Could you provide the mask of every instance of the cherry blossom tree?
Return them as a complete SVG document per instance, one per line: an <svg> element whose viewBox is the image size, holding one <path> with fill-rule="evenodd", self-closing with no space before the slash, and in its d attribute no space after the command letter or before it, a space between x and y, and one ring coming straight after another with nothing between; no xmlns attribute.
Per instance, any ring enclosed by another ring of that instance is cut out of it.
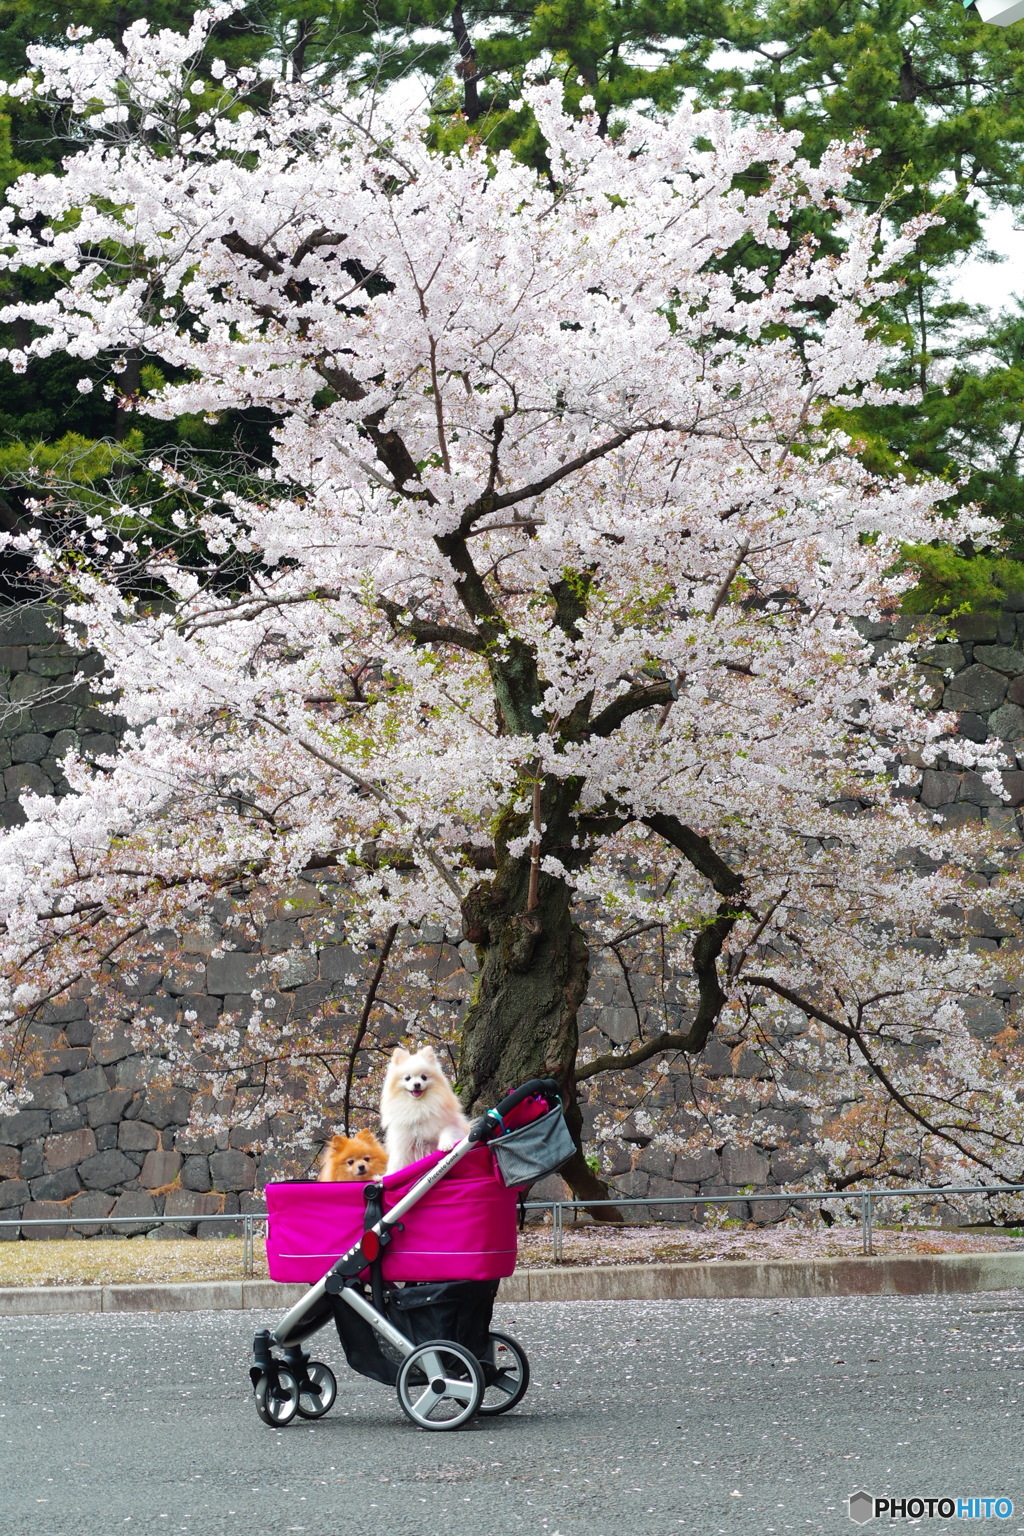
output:
<svg viewBox="0 0 1024 1536"><path fill-rule="evenodd" d="M649 1062L653 1070L695 1057L714 1034L760 1053L774 1094L811 1102L836 1165L888 1170L902 1159L1002 1177L1021 1171L1014 1030L983 1051L967 1030L961 1003L990 985L992 958L972 944L968 867L980 844L892 795L892 780L959 751L952 716L920 708L908 642L872 664L854 619L894 613L907 579L894 574L902 542L986 535L979 517L939 517L943 486L871 475L836 422L836 408L873 398L885 352L871 313L920 228L887 233L842 196L861 148L834 146L816 167L799 158L799 137L683 108L668 121L637 118L615 143L562 113L557 87L533 87L529 98L550 150L544 176L479 143L447 156L429 152L423 122L390 123L337 90L275 87L262 114L239 104L223 68L218 109L192 70L211 12L185 37L131 28L122 52L100 43L37 52L31 89L63 101L84 141L59 174L23 177L12 191L0 242L4 267L58 275L54 299L9 307L1 318L31 322L32 340L6 357L110 357L112 391L126 356L156 359L166 383L123 406L164 419L257 406L275 413L274 466L248 495L155 463L182 539L148 551L95 518L85 547L21 539L66 600L73 634L99 652L128 729L118 754L96 767L68 758L69 794L57 802L25 796L28 820L0 843L0 899L10 1040L46 998L134 959L150 931L247 880L280 894L301 874L330 870L355 930L434 925L475 945L479 967L460 1031L459 1085L467 1106L487 1103L530 1074L558 1075L578 1137L577 1081ZM667 1024L632 1048L578 1061L577 1013L588 991L589 943L656 930L671 963ZM264 1018L220 1042L221 1063L273 1059L292 1071L304 1048ZM1014 934L1021 882L1011 869L985 893ZM584 1197L604 1191L580 1152L567 1175ZM801 229L832 227L834 255ZM999 763L976 757L995 786Z"/></svg>

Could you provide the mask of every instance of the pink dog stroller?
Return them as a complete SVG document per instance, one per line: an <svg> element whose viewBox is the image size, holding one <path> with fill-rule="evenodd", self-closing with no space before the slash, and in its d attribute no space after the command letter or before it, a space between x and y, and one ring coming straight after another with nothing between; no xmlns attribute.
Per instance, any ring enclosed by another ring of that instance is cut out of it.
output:
<svg viewBox="0 0 1024 1536"><path fill-rule="evenodd" d="M517 1341L490 1328L499 1279L513 1274L516 1258L518 1192L566 1162L574 1152L555 1081L530 1080L475 1122L461 1143L370 1184L299 1181L267 1185L269 1271L273 1280L311 1282L311 1288L274 1329L256 1333L251 1376L259 1418L278 1429L296 1418L319 1419L333 1407L338 1385L328 1365L311 1359L300 1346L333 1319L350 1368L396 1389L401 1407L414 1424L429 1430L455 1430L478 1414L500 1414L515 1406L527 1391L530 1365Z"/></svg>

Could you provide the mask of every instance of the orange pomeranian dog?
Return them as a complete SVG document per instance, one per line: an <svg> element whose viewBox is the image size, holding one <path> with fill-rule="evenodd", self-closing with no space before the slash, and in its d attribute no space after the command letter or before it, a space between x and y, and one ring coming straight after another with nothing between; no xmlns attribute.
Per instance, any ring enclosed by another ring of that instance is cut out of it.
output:
<svg viewBox="0 0 1024 1536"><path fill-rule="evenodd" d="M325 1145L319 1176L320 1181L342 1182L357 1181L363 1182L383 1176L387 1168L387 1154L371 1132L364 1130L351 1137L337 1134Z"/></svg>

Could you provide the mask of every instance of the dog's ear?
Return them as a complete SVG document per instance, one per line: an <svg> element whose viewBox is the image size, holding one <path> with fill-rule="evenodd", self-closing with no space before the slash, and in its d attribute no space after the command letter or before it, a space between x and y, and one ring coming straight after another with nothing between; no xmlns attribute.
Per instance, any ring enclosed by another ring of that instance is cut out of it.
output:
<svg viewBox="0 0 1024 1536"><path fill-rule="evenodd" d="M391 1064L397 1065L409 1059L410 1054L409 1051L402 1047L397 1047L393 1052L391 1059Z"/></svg>
<svg viewBox="0 0 1024 1536"><path fill-rule="evenodd" d="M434 1048L430 1045L425 1045L420 1047L419 1054L428 1058L436 1063L437 1059Z"/></svg>

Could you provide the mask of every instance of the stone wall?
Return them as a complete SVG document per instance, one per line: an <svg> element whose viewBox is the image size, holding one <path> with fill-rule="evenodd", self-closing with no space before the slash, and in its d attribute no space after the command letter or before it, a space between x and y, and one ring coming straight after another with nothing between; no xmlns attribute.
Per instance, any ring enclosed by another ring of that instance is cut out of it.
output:
<svg viewBox="0 0 1024 1536"><path fill-rule="evenodd" d="M182 954L174 934L152 935L152 953L137 986L100 1009L88 995L46 1015L35 1036L46 1055L30 1106L0 1123L0 1220L44 1220L73 1214L78 1236L101 1233L104 1217L173 1215L185 1230L196 1231L195 1216L258 1212L260 1184L268 1177L304 1173L301 1160L261 1159L254 1150L261 1128L198 1137L187 1131L191 1095L164 1080L162 1062L136 1053L115 1020L118 1009L144 1008L183 1028L189 1009L207 1018L246 1007L252 988L276 989L278 1005L299 1018L332 1001L344 1005L348 980L361 961L339 941L317 949L305 942L304 924L282 910L253 943L229 928L230 904L216 904L206 936L191 935ZM952 821L993 821L1010 841L1020 838L1019 806L1024 805L1024 610L971 616L956 621L956 639L922 651L923 703L963 710L963 732L974 741L997 735L1019 756L1004 778L1013 804L1000 803L978 777L942 759L909 793ZM673 1154L653 1138L643 1112L629 1110L643 1091L643 1073L595 1079L584 1107L586 1133L617 1115L616 1136L601 1148L614 1187L624 1194L648 1196L747 1193L751 1198L732 1214L761 1223L778 1219L782 1209L755 1196L814 1173L816 1158L806 1115L799 1108L770 1106L770 1119L784 1128L750 1147L727 1145L690 1157ZM0 686L6 701L0 729L4 793L0 815L7 826L20 818L19 790L62 788L57 756L75 743L87 754L113 748L112 720L95 709L87 684L97 668L57 642L38 611L24 610L0 619ZM597 1053L628 1041L636 1019L620 970L599 954L580 1022L583 1047ZM737 1054L716 1038L692 1067L697 1078L734 1080L736 1100L762 1069L754 1051ZM674 1072L643 1098L646 1109L684 1118L692 1106L687 1076ZM1009 986L1002 998L978 1000L971 1026L981 1038L998 1033L1017 1000ZM879 655L909 632L909 620L862 626ZM1007 938L992 924L980 943L996 949ZM208 1237L232 1228L207 1221L197 1231ZM267 960L287 950L289 965L275 972ZM54 1225L24 1234L61 1236L65 1230ZM19 1235L14 1226L0 1229L0 1238Z"/></svg>
<svg viewBox="0 0 1024 1536"><path fill-rule="evenodd" d="M85 996L49 1011L35 1028L34 1044L43 1050L43 1073L32 1081L32 1101L16 1115L0 1120L0 1219L42 1220L73 1215L84 1219L72 1233L56 1226L24 1230L25 1237L99 1234L103 1216L176 1216L182 1228L208 1238L238 1231L231 1223L195 1222L197 1216L246 1214L263 1208L255 1192L261 1177L304 1172L301 1160L258 1159L252 1147L267 1127L196 1136L187 1130L193 1097L187 1089L167 1081L167 1068L158 1056L138 1054L123 1030L94 1022L90 999ZM265 955L242 951L217 958L190 950L183 968L177 950L168 948L168 969L149 973L140 989L126 989L124 1007L144 1007L166 1021L183 1023L183 1012L237 1011L244 1001L240 989L266 983ZM281 1000L294 1011L312 1011L346 985L337 978L342 962L351 972L353 955L342 946L329 946L310 956L302 974L284 975ZM17 1227L0 1228L0 1238L18 1237ZM142 1221L122 1234L147 1231Z"/></svg>
<svg viewBox="0 0 1024 1536"><path fill-rule="evenodd" d="M98 710L88 680L99 671L98 660L66 646L54 632L44 609L27 607L0 614L0 827L9 827L24 819L18 799L25 790L43 794L66 790L58 760L74 747L88 757L109 752L117 747L110 717Z"/></svg>
<svg viewBox="0 0 1024 1536"><path fill-rule="evenodd" d="M1012 766L1002 777L1010 798L1009 805L986 787L979 774L963 770L946 758L924 771L921 785L897 790L954 823L984 820L994 824L1012 839L1021 836L1020 808L1024 798L1024 611L1005 609L999 614L966 614L951 625L957 636L921 650L922 702L928 707L960 711L960 735L978 744L994 738L1002 742ZM862 623L862 629L879 656L910 633L913 621L904 618L891 625ZM1014 595L1012 601L1024 607L1024 595Z"/></svg>

